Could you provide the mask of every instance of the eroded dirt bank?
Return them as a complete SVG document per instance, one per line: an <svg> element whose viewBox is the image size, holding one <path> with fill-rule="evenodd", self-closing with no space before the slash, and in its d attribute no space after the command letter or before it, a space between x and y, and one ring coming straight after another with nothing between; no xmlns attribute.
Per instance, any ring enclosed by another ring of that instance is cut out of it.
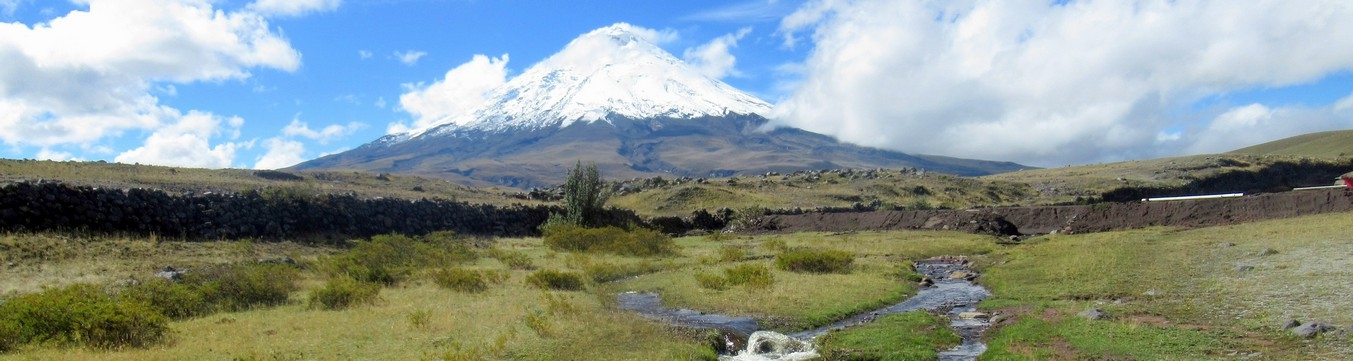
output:
<svg viewBox="0 0 1353 361"><path fill-rule="evenodd" d="M995 208L972 210L888 211L799 214L766 216L760 224L767 225L761 231L780 233L811 231L845 232L913 229L952 230L1007 236L1045 234L1053 232L1068 233L1102 232L1155 226L1200 227L1223 225L1324 213L1353 211L1353 189L1327 189L1250 195L1241 198L1211 199L1187 201L1106 203L1093 205Z"/></svg>

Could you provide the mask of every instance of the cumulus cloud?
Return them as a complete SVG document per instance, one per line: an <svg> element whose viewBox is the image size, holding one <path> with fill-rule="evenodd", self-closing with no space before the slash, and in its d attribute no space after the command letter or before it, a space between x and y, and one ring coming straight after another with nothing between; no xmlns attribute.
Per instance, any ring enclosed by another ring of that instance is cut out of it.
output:
<svg viewBox="0 0 1353 361"><path fill-rule="evenodd" d="M403 110L414 116L411 124L393 123L387 131L392 134L425 129L450 118L470 111L487 101L490 92L506 83L508 71L506 67L509 60L508 54L496 58L480 55L473 56L471 60L448 71L442 79L431 84L405 84L406 92L400 96L400 105Z"/></svg>
<svg viewBox="0 0 1353 361"><path fill-rule="evenodd" d="M416 65L419 60L423 57L427 55L427 53L423 51L418 51L410 50L403 52L396 52L393 54L394 58L405 65L409 66Z"/></svg>
<svg viewBox="0 0 1353 361"><path fill-rule="evenodd" d="M152 93L173 94L164 83L185 83L248 78L250 69L261 67L291 71L300 66L300 54L282 37L272 32L265 18L252 11L229 12L212 9L212 2L200 0L83 0L88 10L76 10L41 24L0 23L0 141L15 147L44 147L95 143L122 136L130 131L150 134L143 146L117 156L131 162L228 167L236 144L211 145L209 141L216 130L203 131L201 126L220 127L218 116L198 111L183 112L160 104ZM169 149L206 152L202 154L169 154Z"/></svg>
<svg viewBox="0 0 1353 361"><path fill-rule="evenodd" d="M265 140L262 146L266 150L265 154L259 157L253 169L275 169L284 168L304 162L306 159L301 156L305 151L304 145L297 141L274 137Z"/></svg>
<svg viewBox="0 0 1353 361"><path fill-rule="evenodd" d="M79 160L72 153L52 150L43 147L36 155L36 159L41 160L63 161L74 160Z"/></svg>
<svg viewBox="0 0 1353 361"><path fill-rule="evenodd" d="M720 79L729 76L741 76L735 69L736 57L730 53L730 49L737 47L737 42L751 32L751 28L742 28L738 32L718 37L707 43L694 48L686 49L683 54L683 59L702 74L716 79Z"/></svg>
<svg viewBox="0 0 1353 361"><path fill-rule="evenodd" d="M282 131L284 136L297 136L306 138L317 141L321 144L326 144L330 141L336 139L355 133L356 131L365 127L365 124L357 122L351 122L345 125L340 125L336 124L327 126L319 130L314 130L310 128L306 122L301 121L299 117L293 119L291 123L284 127Z"/></svg>
<svg viewBox="0 0 1353 361"><path fill-rule="evenodd" d="M176 123L155 130L142 146L119 154L114 161L121 163L138 163L206 168L232 168L236 150L249 148L253 144L229 142L212 145L210 139L220 133L222 120L215 115L195 111L179 117ZM236 128L244 123L238 117L226 121Z"/></svg>
<svg viewBox="0 0 1353 361"><path fill-rule="evenodd" d="M305 15L314 12L318 12L331 11L337 9L341 4L342 0L258 0L253 3L249 4L247 8L258 13L270 16L282 16L291 17Z"/></svg>
<svg viewBox="0 0 1353 361"><path fill-rule="evenodd" d="M901 151L1017 161L1037 165L1056 165L1232 149L1247 145L1245 133L1269 139L1282 133L1331 127L1353 127L1353 117L1331 108L1305 109L1244 105L1210 114L1182 111L1202 99L1260 88L1277 88L1317 81L1328 75L1353 70L1353 24L1353 5L1337 0L1303 2L1300 7L1284 1L1250 1L1243 5L1214 1L1039 1L815 0L783 19L779 30L789 47L811 44L811 53L799 67L804 73L777 107L777 122L837 136L847 141Z"/></svg>

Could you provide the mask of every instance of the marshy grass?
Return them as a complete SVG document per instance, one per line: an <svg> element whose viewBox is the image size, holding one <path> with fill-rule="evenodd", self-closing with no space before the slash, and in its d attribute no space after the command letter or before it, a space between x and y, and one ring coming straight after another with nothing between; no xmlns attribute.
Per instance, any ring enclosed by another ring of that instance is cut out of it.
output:
<svg viewBox="0 0 1353 361"><path fill-rule="evenodd" d="M957 346L962 342L961 337L949 327L949 319L941 315L936 315L921 310L884 316L869 324L841 331L832 331L818 338L819 352L827 360L935 360L937 352Z"/></svg>

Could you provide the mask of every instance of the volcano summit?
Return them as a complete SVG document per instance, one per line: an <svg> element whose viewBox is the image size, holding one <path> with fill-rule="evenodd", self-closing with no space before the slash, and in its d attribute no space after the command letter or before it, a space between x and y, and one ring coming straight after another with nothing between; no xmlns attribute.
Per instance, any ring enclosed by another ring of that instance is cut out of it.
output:
<svg viewBox="0 0 1353 361"><path fill-rule="evenodd" d="M701 177L832 168L890 168L913 167L962 175L981 175L1029 168L1017 164L900 153L840 143L830 137L793 128L771 128L768 119L772 105L701 73L644 38L637 28L622 23L595 30L572 40L563 50L536 64L492 92L488 101L472 110L443 118L431 126L386 136L355 149L299 164L294 169L349 169L434 176L477 185L497 184L524 188L558 184L575 161L595 162L605 176L615 178L646 177L655 175Z"/></svg>

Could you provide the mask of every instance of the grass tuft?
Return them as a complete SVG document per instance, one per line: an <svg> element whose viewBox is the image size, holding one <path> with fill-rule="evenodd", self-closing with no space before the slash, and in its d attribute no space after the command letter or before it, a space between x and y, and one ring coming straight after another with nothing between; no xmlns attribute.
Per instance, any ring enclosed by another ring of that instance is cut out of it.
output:
<svg viewBox="0 0 1353 361"><path fill-rule="evenodd" d="M850 273L854 258L850 253L838 250L792 249L781 253L776 258L776 266L782 270L804 273Z"/></svg>
<svg viewBox="0 0 1353 361"><path fill-rule="evenodd" d="M526 278L526 283L541 289L546 289L570 291L576 291L584 289L584 282L582 276L576 273L550 270L541 270L535 272Z"/></svg>

